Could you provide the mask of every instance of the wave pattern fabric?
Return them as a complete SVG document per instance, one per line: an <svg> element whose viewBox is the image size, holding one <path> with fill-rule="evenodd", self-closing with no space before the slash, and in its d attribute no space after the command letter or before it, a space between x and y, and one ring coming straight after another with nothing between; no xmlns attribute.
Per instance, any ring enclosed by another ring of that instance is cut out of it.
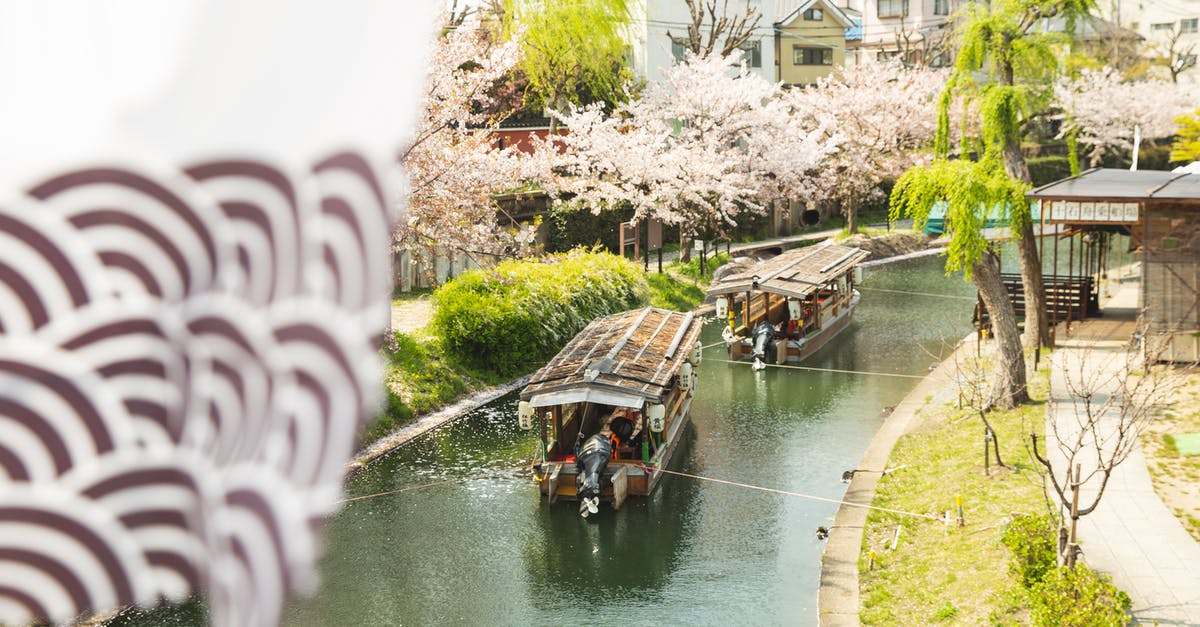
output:
<svg viewBox="0 0 1200 627"><path fill-rule="evenodd" d="M340 496L342 469L365 419L377 408L380 379L376 343L386 324L391 220L383 168L352 152L330 155L300 172L253 160L210 161L168 172L118 165L79 169L44 179L17 201L0 206L0 622L60 621L129 603L151 604L204 591L215 625L273 625L288 594L313 588L320 527Z"/></svg>

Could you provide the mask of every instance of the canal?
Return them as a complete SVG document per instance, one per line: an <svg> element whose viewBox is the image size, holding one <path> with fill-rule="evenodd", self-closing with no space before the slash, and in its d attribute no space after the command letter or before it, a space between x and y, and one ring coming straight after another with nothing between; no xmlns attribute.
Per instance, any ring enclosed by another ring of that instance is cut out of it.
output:
<svg viewBox="0 0 1200 627"><path fill-rule="evenodd" d="M823 545L814 530L831 522L837 505L669 475L649 499L632 499L617 513L605 505L598 516L581 520L573 503L541 503L527 465L537 449L536 436L516 428L515 397L509 395L368 465L349 485L350 497L409 488L402 493L351 502L329 523L321 585L313 597L287 608L285 625L471 624L815 624L819 561ZM772 368L755 374L748 366L725 363L723 346L706 350L688 432L672 470L833 499L843 495L842 471L854 468L882 420L882 409L896 405L918 380L910 378ZM968 331L974 290L959 277L945 277L940 256L868 268L855 323L803 365L839 370L920 375ZM714 322L705 329L704 343L718 342L720 329ZM910 292L965 297L969 299L914 295Z"/></svg>

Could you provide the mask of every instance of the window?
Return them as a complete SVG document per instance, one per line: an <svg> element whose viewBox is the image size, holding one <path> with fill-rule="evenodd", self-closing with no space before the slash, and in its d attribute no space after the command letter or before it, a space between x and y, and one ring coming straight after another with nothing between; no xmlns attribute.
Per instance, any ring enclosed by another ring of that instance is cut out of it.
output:
<svg viewBox="0 0 1200 627"><path fill-rule="evenodd" d="M877 13L878 17L895 17L908 15L908 0L877 0Z"/></svg>
<svg viewBox="0 0 1200 627"><path fill-rule="evenodd" d="M1200 19L1196 18L1192 18L1190 19L1186 19L1180 20L1180 33L1198 33L1198 23Z"/></svg>
<svg viewBox="0 0 1200 627"><path fill-rule="evenodd" d="M755 41L752 43L743 44L742 51L743 59L747 66L751 68L762 68L762 51L761 41Z"/></svg>
<svg viewBox="0 0 1200 627"><path fill-rule="evenodd" d="M681 61L685 58L686 54L686 48L680 43L673 41L671 46L673 58L677 61Z"/></svg>
<svg viewBox="0 0 1200 627"><path fill-rule="evenodd" d="M833 61L832 49L828 48L810 48L793 45L793 65L832 65Z"/></svg>
<svg viewBox="0 0 1200 627"><path fill-rule="evenodd" d="M934 6L933 11L934 15L938 15L943 16L948 15L950 11L949 6L949 0L934 0Z"/></svg>
<svg viewBox="0 0 1200 627"><path fill-rule="evenodd" d="M1173 29L1174 23L1169 22L1167 23L1152 23L1150 27L1152 31L1169 31Z"/></svg>
<svg viewBox="0 0 1200 627"><path fill-rule="evenodd" d="M823 10L818 8L809 9L803 12L803 19L807 21L823 21Z"/></svg>

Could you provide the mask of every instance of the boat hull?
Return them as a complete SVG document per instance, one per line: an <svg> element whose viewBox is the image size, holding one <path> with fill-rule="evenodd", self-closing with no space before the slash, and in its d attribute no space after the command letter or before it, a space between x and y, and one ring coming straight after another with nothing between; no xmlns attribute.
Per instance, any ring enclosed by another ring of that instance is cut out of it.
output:
<svg viewBox="0 0 1200 627"><path fill-rule="evenodd" d="M611 460L603 472L601 501L610 502L619 507L625 496L649 496L661 481L681 441L683 432L690 420L691 394L682 403L678 417L670 422L671 426L659 454L646 463L640 460ZM551 503L560 499L569 500L578 500L576 480L579 472L574 461L553 462L548 461L533 465L533 470L541 495ZM613 481L623 469L625 473L626 488L623 494L618 494Z"/></svg>
<svg viewBox="0 0 1200 627"><path fill-rule="evenodd" d="M843 311L827 324L807 337L795 340L777 340L776 363L780 364L801 362L822 348L850 324L859 299L857 295L846 304ZM753 347L749 338L739 338L729 346L730 359L735 361L752 359ZM779 351L786 346L786 352Z"/></svg>

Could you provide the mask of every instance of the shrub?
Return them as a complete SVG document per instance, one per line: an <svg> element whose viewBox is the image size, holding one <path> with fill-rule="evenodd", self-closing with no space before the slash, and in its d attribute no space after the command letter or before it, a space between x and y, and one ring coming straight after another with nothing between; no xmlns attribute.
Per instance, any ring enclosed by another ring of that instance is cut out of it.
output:
<svg viewBox="0 0 1200 627"><path fill-rule="evenodd" d="M1035 516L1017 515L1008 525L1001 539L1002 543L1013 552L1012 570L1020 576L1024 585L1029 588L1041 581L1046 573L1056 566L1055 535L1055 526L1049 517L1045 515Z"/></svg>
<svg viewBox="0 0 1200 627"><path fill-rule="evenodd" d="M1046 573L1041 581L1031 589L1031 617L1034 625L1049 627L1116 627L1129 623L1127 612L1131 604L1128 596L1106 580L1087 567L1079 566L1073 569L1064 567L1055 568Z"/></svg>
<svg viewBox="0 0 1200 627"><path fill-rule="evenodd" d="M432 330L442 339L447 356L463 364L507 376L528 370L530 365L550 358L589 322L597 317L642 306L649 298L645 275L636 264L614 255L576 250L537 261L505 261L491 268L470 271L451 281L434 293L435 313L431 322Z"/></svg>
<svg viewBox="0 0 1200 627"><path fill-rule="evenodd" d="M1068 156L1054 155L1050 156L1030 158L1026 161L1032 183L1035 187L1059 180L1070 176L1070 168ZM1080 167L1087 167L1084 163Z"/></svg>

